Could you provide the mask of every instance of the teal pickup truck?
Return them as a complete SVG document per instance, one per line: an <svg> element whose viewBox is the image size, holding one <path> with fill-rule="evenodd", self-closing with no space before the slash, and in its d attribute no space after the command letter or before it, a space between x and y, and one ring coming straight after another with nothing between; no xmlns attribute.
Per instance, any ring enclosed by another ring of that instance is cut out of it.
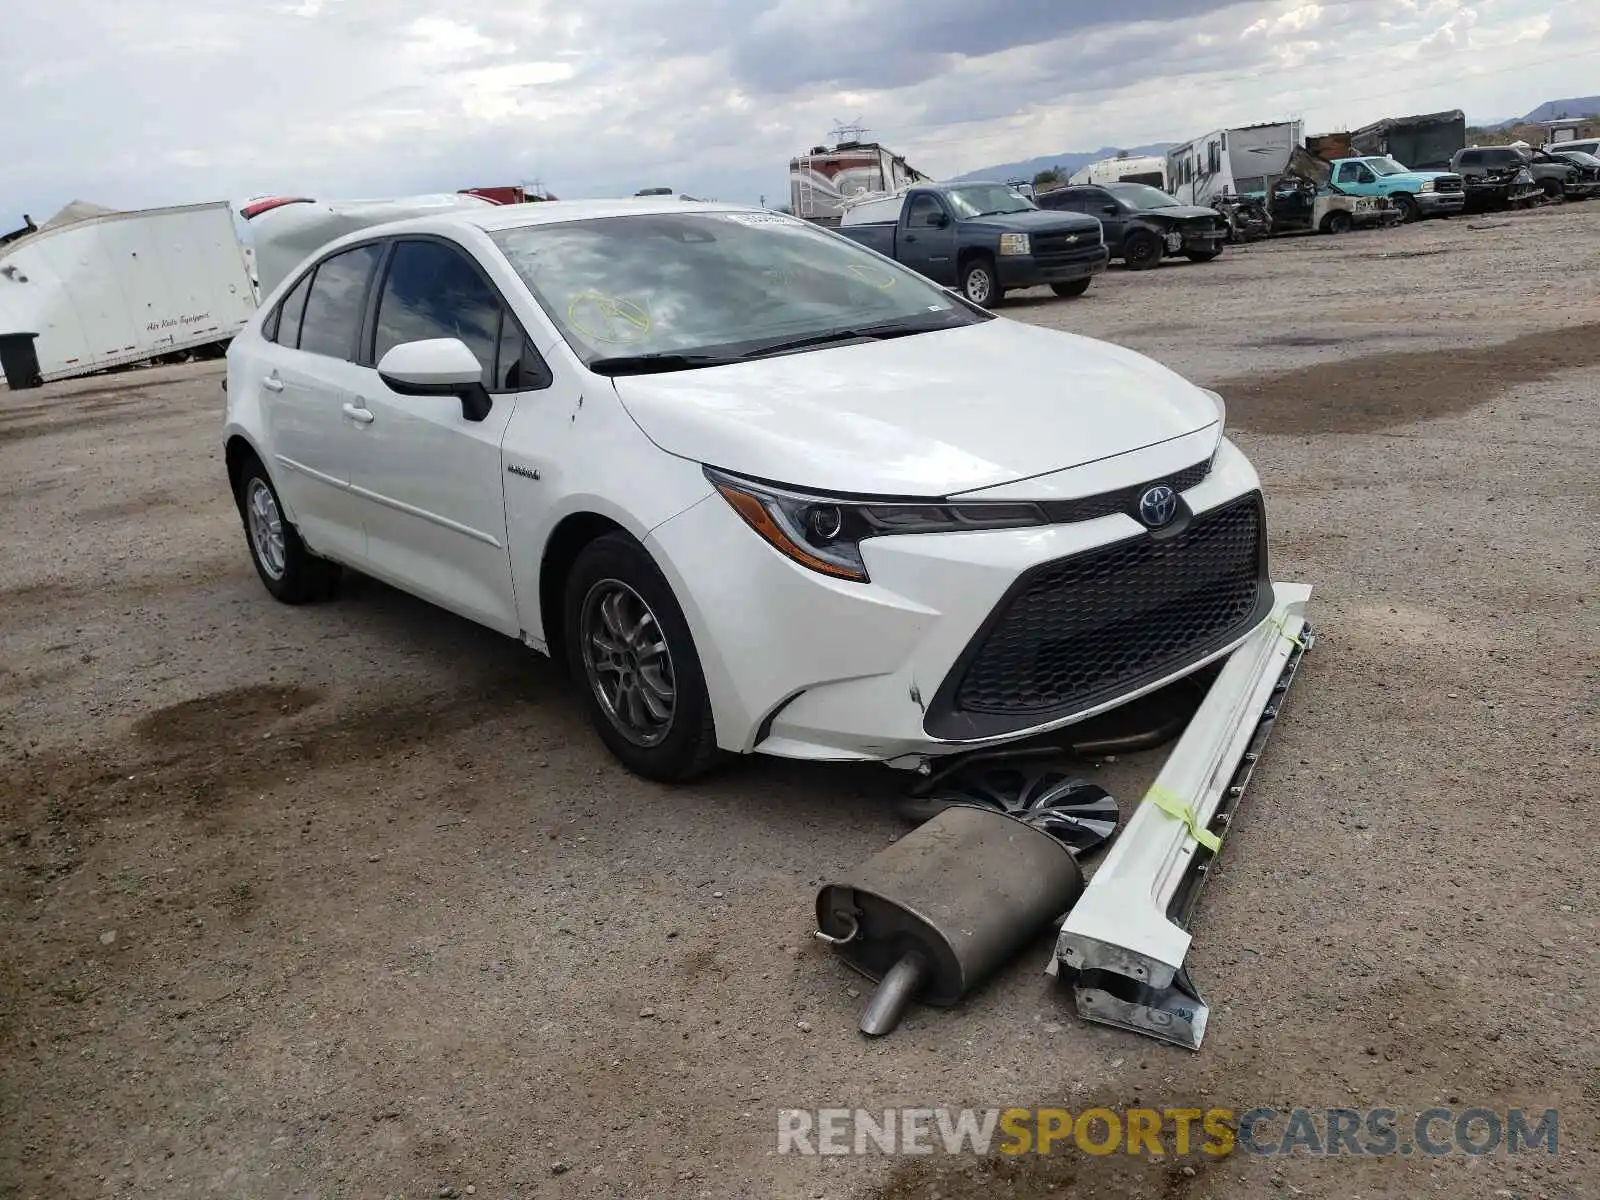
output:
<svg viewBox="0 0 1600 1200"><path fill-rule="evenodd" d="M1464 212L1466 198L1463 179L1458 173L1437 171L1412 171L1387 155L1332 160L1333 182L1341 192L1358 196L1387 196L1401 211L1401 219L1407 222L1430 216L1448 216Z"/></svg>

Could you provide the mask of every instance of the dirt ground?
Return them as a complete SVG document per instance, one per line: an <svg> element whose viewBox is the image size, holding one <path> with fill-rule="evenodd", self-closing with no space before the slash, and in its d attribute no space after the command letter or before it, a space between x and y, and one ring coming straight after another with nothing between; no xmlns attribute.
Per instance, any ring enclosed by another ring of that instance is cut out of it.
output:
<svg viewBox="0 0 1600 1200"><path fill-rule="evenodd" d="M904 830L885 804L904 782L892 773L742 761L697 787L667 791L627 776L602 751L557 672L535 654L375 583L354 581L334 603L303 610L274 605L256 580L222 479L220 365L152 369L0 396L0 862L0 1196L788 1197L864 1200L1045 1196L1570 1198L1600 1195L1600 1047L1587 990L1600 985L1596 856L1600 378L1600 204L1241 248L1216 263L1108 274L1079 302L1021 295L1005 314L1124 342L1225 393L1233 432L1265 476L1276 577L1313 583L1319 637L1202 902L1189 966L1214 1013L1198 1054L1080 1022L1044 971L1048 938L956 1011L915 1010L892 1036L869 1044L856 1032L861 986L812 936L814 893ZM1066 1153L1010 1159L779 1156L775 1121L784 1107L1065 1106L1560 1109L1558 1155L1182 1160ZM1110 785L1128 808L1152 764L1114 767Z"/></svg>

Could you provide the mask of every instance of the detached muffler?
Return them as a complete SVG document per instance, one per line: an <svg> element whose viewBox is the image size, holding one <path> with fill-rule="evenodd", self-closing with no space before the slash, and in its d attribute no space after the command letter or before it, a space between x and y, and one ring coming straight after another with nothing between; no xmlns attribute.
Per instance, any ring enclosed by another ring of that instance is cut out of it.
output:
<svg viewBox="0 0 1600 1200"><path fill-rule="evenodd" d="M862 1016L860 1031L872 1037L893 1031L912 1000L937 1007L951 1007L1072 906L1083 889L1083 874L1066 843L1021 818L978 805L954 804L864 863L849 879L823 887L817 898L818 937L830 943L848 965L880 984Z"/></svg>
<svg viewBox="0 0 1600 1200"><path fill-rule="evenodd" d="M1276 602L1271 617L1231 654L1156 779L1063 924L1048 972L1073 983L1079 1015L1088 1020L1118 1026L1192 1049L1200 1048L1210 1011L1183 967L1191 939L1189 925L1200 893L1313 634L1304 614L1313 589L1306 585L1275 584Z"/></svg>

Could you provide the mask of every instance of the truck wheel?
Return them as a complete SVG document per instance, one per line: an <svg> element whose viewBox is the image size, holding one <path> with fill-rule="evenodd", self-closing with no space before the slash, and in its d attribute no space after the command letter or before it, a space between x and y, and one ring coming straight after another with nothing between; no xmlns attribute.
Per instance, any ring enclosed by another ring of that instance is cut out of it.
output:
<svg viewBox="0 0 1600 1200"><path fill-rule="evenodd" d="M1544 198L1547 203L1563 203L1565 198L1564 187L1560 181L1552 179L1541 180L1541 186L1544 193Z"/></svg>
<svg viewBox="0 0 1600 1200"><path fill-rule="evenodd" d="M1161 239L1155 234L1146 230L1135 230L1127 236L1123 249L1123 256L1126 266L1131 270L1144 270L1158 267L1164 255L1165 248Z"/></svg>
<svg viewBox="0 0 1600 1200"><path fill-rule="evenodd" d="M1329 234L1343 234L1349 232L1354 226L1353 219L1349 213L1341 211L1336 211L1327 215L1322 224L1322 232Z"/></svg>
<svg viewBox="0 0 1600 1200"><path fill-rule="evenodd" d="M647 551L629 535L617 531L594 540L580 552L567 577L564 594L564 626L569 665L582 690L590 719L606 746L630 771L657 782L682 783L706 771L718 756L713 716L702 669L686 620L669 584Z"/></svg>
<svg viewBox="0 0 1600 1200"><path fill-rule="evenodd" d="M1052 284L1051 289L1057 297L1069 298L1080 297L1086 293L1093 281L1088 278L1065 283Z"/></svg>
<svg viewBox="0 0 1600 1200"><path fill-rule="evenodd" d="M1001 297L1001 291L994 267L987 259L977 258L969 261L962 269L961 280L961 293L971 302L985 308L991 308Z"/></svg>
<svg viewBox="0 0 1600 1200"><path fill-rule="evenodd" d="M259 459L252 456L242 464L235 482L235 495L252 560L267 591L280 602L297 605L329 598L336 592L341 572L340 565L311 554L284 513L277 492Z"/></svg>

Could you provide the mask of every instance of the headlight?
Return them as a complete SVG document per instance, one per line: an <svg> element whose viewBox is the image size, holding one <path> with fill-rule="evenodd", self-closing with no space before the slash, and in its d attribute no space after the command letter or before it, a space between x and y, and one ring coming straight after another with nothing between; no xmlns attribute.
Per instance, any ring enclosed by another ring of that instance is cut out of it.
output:
<svg viewBox="0 0 1600 1200"><path fill-rule="evenodd" d="M705 466L705 476L746 523L778 552L807 568L831 577L869 583L859 544L872 536L971 531L1029 527L1048 523L1043 512L1034 504L1006 502L881 501L806 493L746 479Z"/></svg>
<svg viewBox="0 0 1600 1200"><path fill-rule="evenodd" d="M1027 255L1031 252L1029 235L1025 233L1002 233L1000 237L999 251L1000 255Z"/></svg>
<svg viewBox="0 0 1600 1200"><path fill-rule="evenodd" d="M1431 193L1435 191L1435 181L1429 180L1423 182L1418 189L1419 193Z"/></svg>

